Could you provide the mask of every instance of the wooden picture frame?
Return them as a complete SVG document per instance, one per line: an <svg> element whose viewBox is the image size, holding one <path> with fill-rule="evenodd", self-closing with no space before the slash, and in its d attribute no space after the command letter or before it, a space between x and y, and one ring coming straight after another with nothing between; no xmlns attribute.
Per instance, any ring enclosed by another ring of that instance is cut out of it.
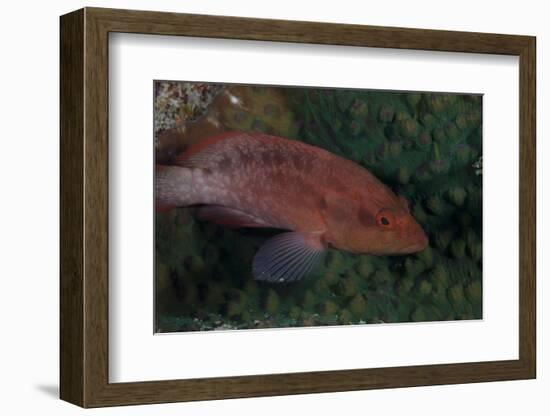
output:
<svg viewBox="0 0 550 416"><path fill-rule="evenodd" d="M534 37L524 36L336 24L92 8L85 8L63 16L60 21L61 37L61 158L60 337L60 395L62 399L83 407L93 407L342 391L536 378L535 276L536 213L535 168L535 61L536 45ZM519 358L514 360L280 374L122 383L109 383L108 372L108 55L108 35L115 32L322 44L510 55L519 56L520 84L520 185Z"/></svg>

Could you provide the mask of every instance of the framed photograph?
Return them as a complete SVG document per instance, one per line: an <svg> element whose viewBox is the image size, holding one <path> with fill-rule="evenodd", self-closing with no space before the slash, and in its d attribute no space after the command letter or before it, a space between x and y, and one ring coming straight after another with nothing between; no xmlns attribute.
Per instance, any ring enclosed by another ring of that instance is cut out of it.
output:
<svg viewBox="0 0 550 416"><path fill-rule="evenodd" d="M85 407L92 407L523 379L536 377L535 288L535 37L91 8L61 16L61 399Z"/></svg>

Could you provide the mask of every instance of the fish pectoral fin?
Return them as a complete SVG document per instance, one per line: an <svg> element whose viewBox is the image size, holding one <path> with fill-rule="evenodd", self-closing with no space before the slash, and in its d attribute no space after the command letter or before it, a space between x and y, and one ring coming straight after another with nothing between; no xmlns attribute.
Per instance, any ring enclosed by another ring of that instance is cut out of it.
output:
<svg viewBox="0 0 550 416"><path fill-rule="evenodd" d="M230 228L255 227L268 227L269 225L259 218L237 209L219 205L206 205L199 208L198 213L198 219L205 221L210 221Z"/></svg>
<svg viewBox="0 0 550 416"><path fill-rule="evenodd" d="M273 237L260 247L253 260L253 273L256 280L272 282L290 282L297 281L307 276L322 259L326 251L326 246L322 239L322 234L291 232L284 232Z"/></svg>

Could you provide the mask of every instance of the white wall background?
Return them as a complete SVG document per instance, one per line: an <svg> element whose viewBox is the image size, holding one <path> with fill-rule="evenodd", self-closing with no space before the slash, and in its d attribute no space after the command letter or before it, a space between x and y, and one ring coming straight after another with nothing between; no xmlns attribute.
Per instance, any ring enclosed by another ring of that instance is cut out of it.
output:
<svg viewBox="0 0 550 416"><path fill-rule="evenodd" d="M484 2L465 0L451 2L394 0L390 2L359 2L351 0L304 2L285 0L274 2L234 0L223 3L215 0L165 0L83 1L53 0L45 3L20 0L12 4L5 1L0 16L0 118L1 122L0 181L2 200L0 207L0 317L3 331L0 346L0 411L4 414L45 414L68 415L84 413L81 409L58 400L58 152L58 59L58 16L82 6L97 6L288 19L536 35L538 39L538 216L538 309L539 355L537 380L345 393L295 396L91 410L87 414L120 415L148 414L165 415L260 414L264 415L301 414L332 415L336 413L354 414L461 415L469 414L530 415L547 415L550 411L550 363L544 351L548 344L549 330L543 331L549 312L543 301L550 300L549 285L544 282L549 260L543 258L545 244L550 236L549 226L542 213L549 208L548 193L542 189L550 173L542 165L550 162L550 147L544 140L545 103L550 101L550 93L545 62L550 55L550 29L545 2L533 0Z"/></svg>

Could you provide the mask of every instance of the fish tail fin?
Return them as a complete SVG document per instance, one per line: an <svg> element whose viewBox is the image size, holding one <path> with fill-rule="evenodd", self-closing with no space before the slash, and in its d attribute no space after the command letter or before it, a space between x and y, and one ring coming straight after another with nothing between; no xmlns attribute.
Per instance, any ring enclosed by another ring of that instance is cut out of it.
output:
<svg viewBox="0 0 550 416"><path fill-rule="evenodd" d="M192 173L190 169L181 167L160 165L155 165L155 206L156 212L164 212L177 207L192 205L194 197L192 190Z"/></svg>

